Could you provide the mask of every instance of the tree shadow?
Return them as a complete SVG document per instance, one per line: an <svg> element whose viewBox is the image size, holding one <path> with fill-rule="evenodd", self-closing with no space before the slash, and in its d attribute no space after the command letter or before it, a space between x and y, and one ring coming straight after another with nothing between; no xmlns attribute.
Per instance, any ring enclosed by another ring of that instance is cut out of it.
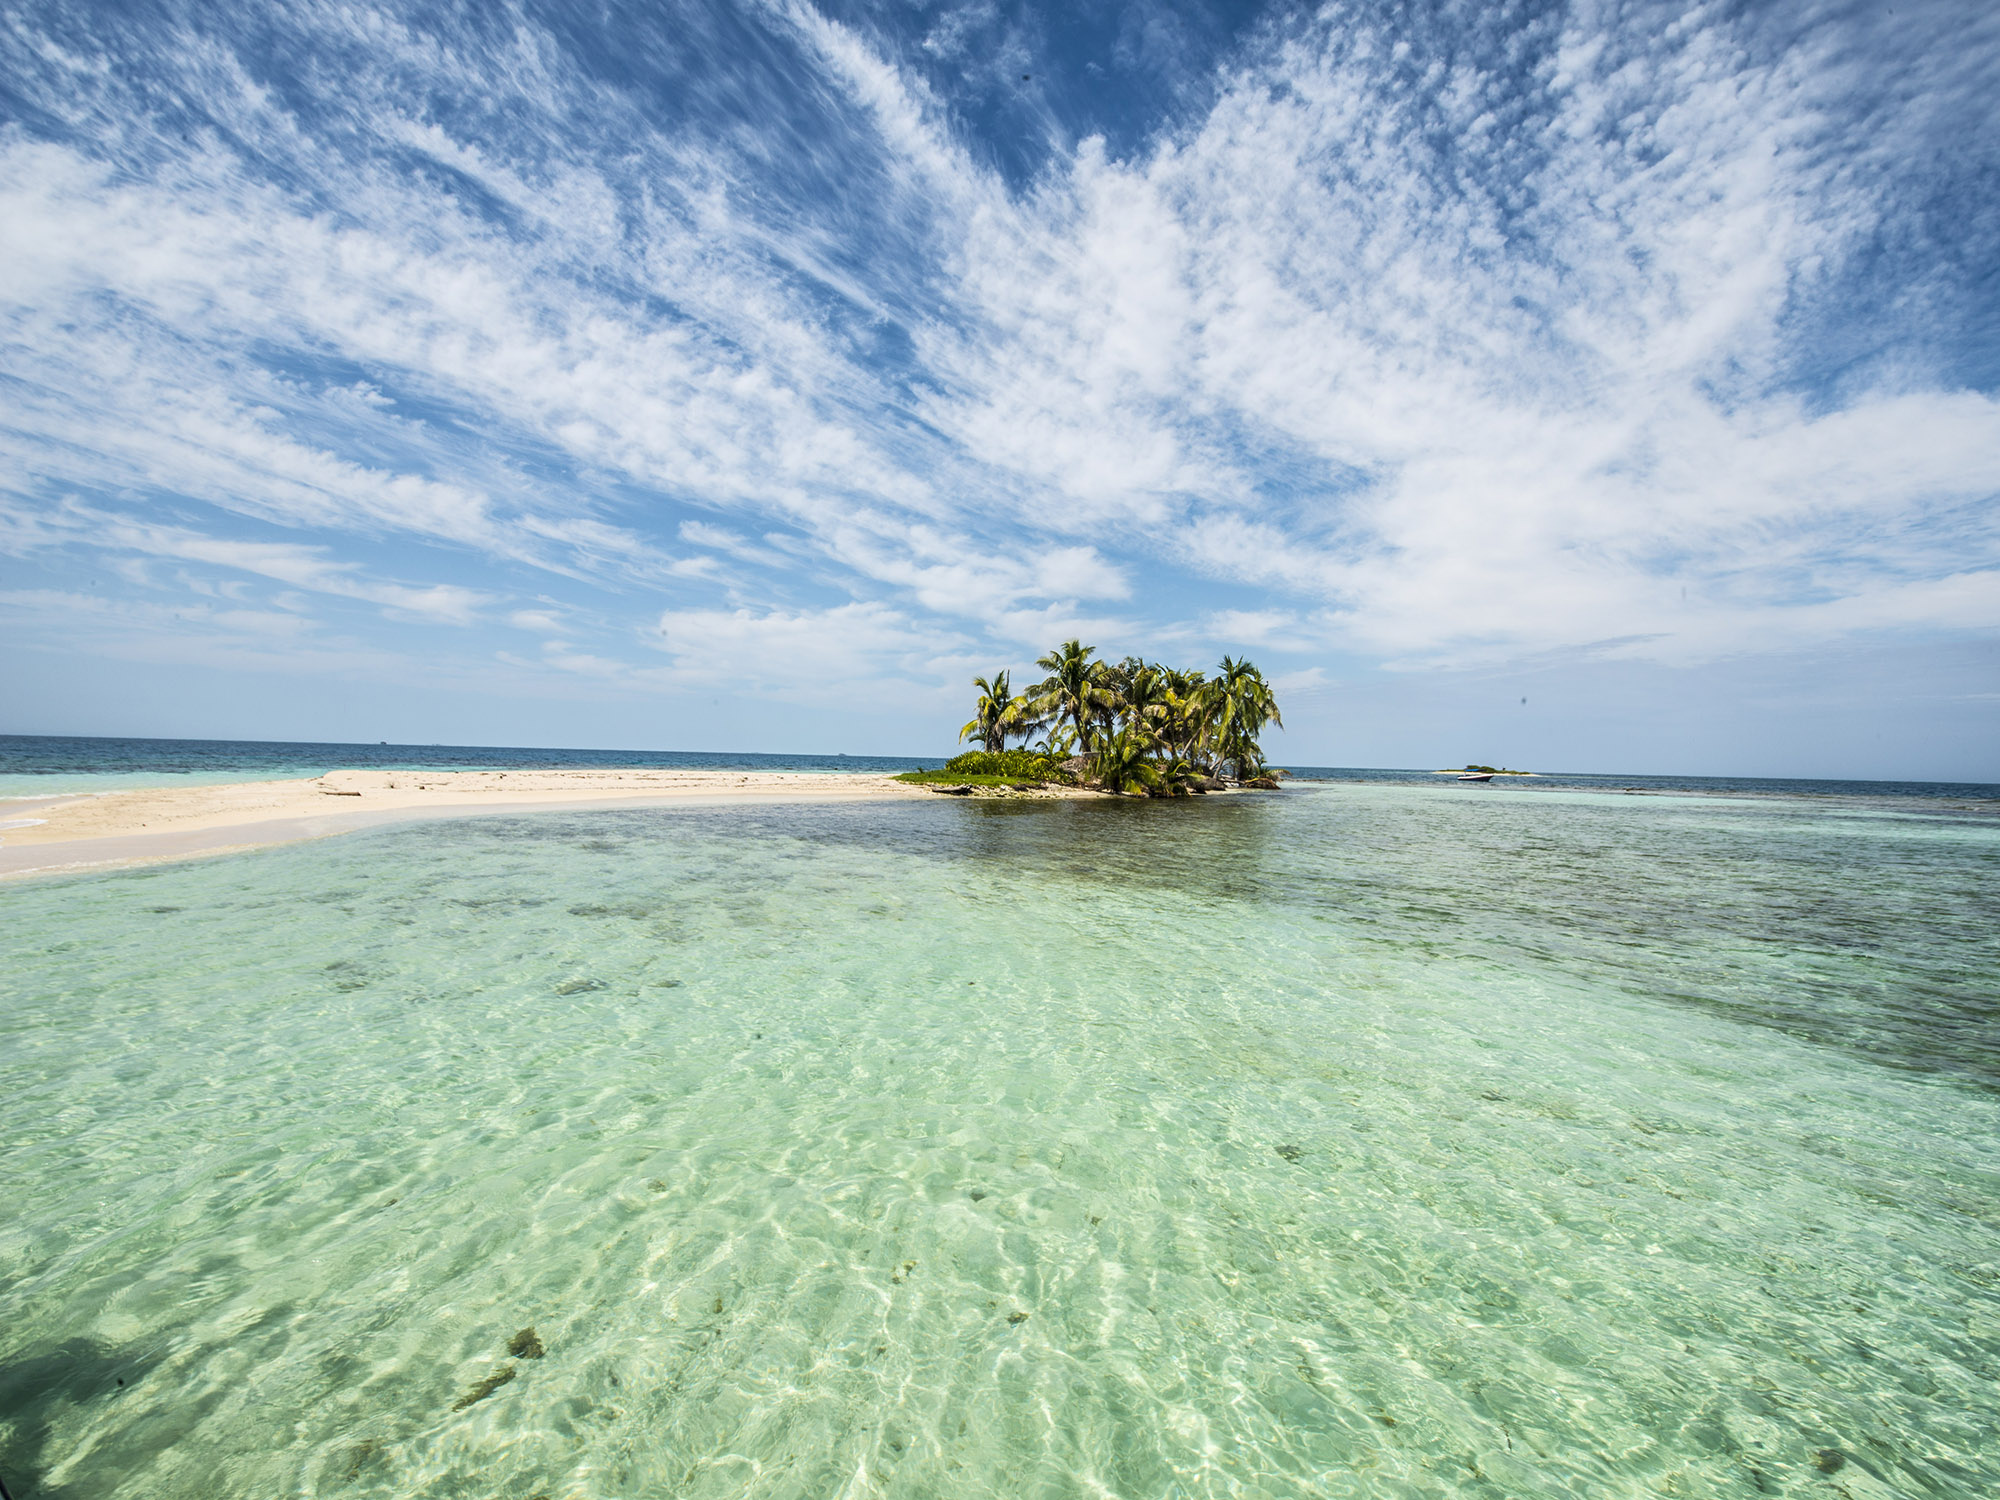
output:
<svg viewBox="0 0 2000 1500"><path fill-rule="evenodd" d="M116 1398L126 1389L137 1384L158 1360L88 1339L73 1339L40 1351L13 1356L0 1362L0 1482L10 1500L67 1500L78 1493L69 1487L49 1484L45 1476L61 1463L62 1455L51 1451L53 1429L64 1411Z"/></svg>

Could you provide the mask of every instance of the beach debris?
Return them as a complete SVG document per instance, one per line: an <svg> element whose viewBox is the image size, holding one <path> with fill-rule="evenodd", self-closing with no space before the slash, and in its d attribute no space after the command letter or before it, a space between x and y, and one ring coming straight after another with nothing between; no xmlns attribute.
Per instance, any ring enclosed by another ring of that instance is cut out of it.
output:
<svg viewBox="0 0 2000 1500"><path fill-rule="evenodd" d="M931 786L931 790L943 795L954 796L971 796L975 789L969 785L955 785L953 786Z"/></svg>
<svg viewBox="0 0 2000 1500"><path fill-rule="evenodd" d="M1010 1325L1018 1325L1028 1320L1030 1313L1023 1311L1016 1311L1008 1315L1007 1320Z"/></svg>
<svg viewBox="0 0 2000 1500"><path fill-rule="evenodd" d="M515 1379L517 1371L514 1365L502 1365L490 1375L476 1384L452 1406L452 1411L462 1411L491 1395L496 1390Z"/></svg>
<svg viewBox="0 0 2000 1500"><path fill-rule="evenodd" d="M893 1273L891 1279L893 1284L902 1284L911 1272L916 1269L918 1262L914 1260L907 1260Z"/></svg>
<svg viewBox="0 0 2000 1500"><path fill-rule="evenodd" d="M984 1189L971 1189L968 1194L970 1200L976 1203L984 1200L989 1195Z"/></svg>
<svg viewBox="0 0 2000 1500"><path fill-rule="evenodd" d="M1303 1148L1290 1144L1283 1144L1273 1147L1274 1151L1282 1158L1288 1162L1297 1162L1304 1154Z"/></svg>
<svg viewBox="0 0 2000 1500"><path fill-rule="evenodd" d="M507 1349L510 1355L525 1359L541 1359L546 1351L533 1326L528 1326L516 1332L508 1342Z"/></svg>
<svg viewBox="0 0 2000 1500"><path fill-rule="evenodd" d="M1844 1467L1847 1461L1847 1456L1843 1451L1836 1448L1824 1448L1817 1450L1814 1460L1815 1467L1822 1473L1832 1474Z"/></svg>

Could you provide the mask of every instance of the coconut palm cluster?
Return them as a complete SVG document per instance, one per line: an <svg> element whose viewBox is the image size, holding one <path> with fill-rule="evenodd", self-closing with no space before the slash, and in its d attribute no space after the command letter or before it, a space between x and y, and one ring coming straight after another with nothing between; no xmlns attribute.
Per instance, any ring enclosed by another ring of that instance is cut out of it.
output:
<svg viewBox="0 0 2000 1500"><path fill-rule="evenodd" d="M1284 725L1271 687L1251 661L1224 656L1215 675L1169 667L1130 656L1117 663L1096 659L1094 648L1072 638L1038 660L1044 679L1016 695L1006 670L973 679L979 694L973 719L960 730L960 741L977 740L985 753L956 758L948 769L1092 783L1108 791L1176 795L1218 789L1228 777L1243 785L1276 786L1258 740L1264 728ZM1010 738L1024 743L1010 751Z"/></svg>

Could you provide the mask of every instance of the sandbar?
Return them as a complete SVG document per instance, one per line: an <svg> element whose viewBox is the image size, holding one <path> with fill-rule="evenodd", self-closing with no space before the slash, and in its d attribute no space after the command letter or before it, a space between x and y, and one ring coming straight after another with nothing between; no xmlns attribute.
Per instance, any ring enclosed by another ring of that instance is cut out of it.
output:
<svg viewBox="0 0 2000 1500"><path fill-rule="evenodd" d="M482 813L704 802L845 802L928 798L930 790L868 773L804 773L608 768L445 772L339 770L317 778L211 785L143 788L48 799L18 799L0 805L0 821L37 823L0 829L0 878L52 874L210 855L332 835L397 821Z"/></svg>

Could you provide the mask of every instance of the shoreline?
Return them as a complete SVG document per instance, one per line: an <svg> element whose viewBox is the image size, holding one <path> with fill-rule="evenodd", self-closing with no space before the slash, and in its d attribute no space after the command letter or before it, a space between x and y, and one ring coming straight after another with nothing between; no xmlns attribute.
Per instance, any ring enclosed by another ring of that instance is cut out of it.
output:
<svg viewBox="0 0 2000 1500"><path fill-rule="evenodd" d="M513 811L608 810L679 804L918 800L935 794L882 773L762 772L603 768L508 771L336 771L314 778L64 793L48 798L9 799L6 820L26 825L0 828L0 880L134 867L305 841L398 822Z"/></svg>

